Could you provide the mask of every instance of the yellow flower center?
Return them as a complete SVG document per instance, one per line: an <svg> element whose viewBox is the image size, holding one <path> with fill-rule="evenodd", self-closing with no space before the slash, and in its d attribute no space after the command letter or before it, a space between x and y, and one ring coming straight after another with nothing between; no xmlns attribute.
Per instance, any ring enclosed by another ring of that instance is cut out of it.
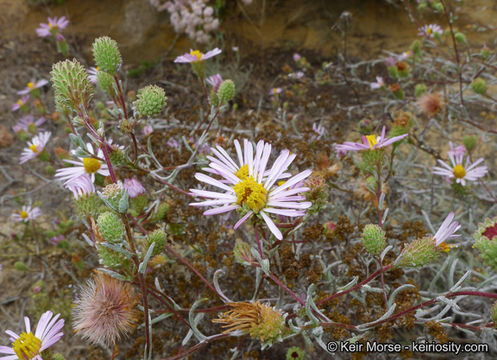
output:
<svg viewBox="0 0 497 360"><path fill-rule="evenodd" d="M194 50L190 52L190 55L195 56L197 59L197 61L201 61L203 54L203 53L198 50Z"/></svg>
<svg viewBox="0 0 497 360"><path fill-rule="evenodd" d="M438 246L441 250L445 252L449 252L450 250L453 246L448 244L444 242L438 245Z"/></svg>
<svg viewBox="0 0 497 360"><path fill-rule="evenodd" d="M465 177L466 173L466 172L464 168L460 163L453 168L453 173L455 177L456 178L460 179Z"/></svg>
<svg viewBox="0 0 497 360"><path fill-rule="evenodd" d="M428 27L427 30L427 34L430 35L434 32L433 31L431 27Z"/></svg>
<svg viewBox="0 0 497 360"><path fill-rule="evenodd" d="M233 187L233 188L237 196L237 204L241 205L245 203L250 209L256 213L266 206L267 198L267 190L251 176L247 176L243 181L241 181Z"/></svg>
<svg viewBox="0 0 497 360"><path fill-rule="evenodd" d="M97 72L101 69L100 68L98 65L96 68Z"/></svg>
<svg viewBox="0 0 497 360"><path fill-rule="evenodd" d="M96 172L100 169L101 165L100 161L96 159L92 158L83 158L83 165L85 169L86 172L91 174Z"/></svg>
<svg viewBox="0 0 497 360"><path fill-rule="evenodd" d="M372 148L373 150L373 148L377 143L377 139L376 135L367 135L366 137L369 145L371 150Z"/></svg>
<svg viewBox="0 0 497 360"><path fill-rule="evenodd" d="M31 144L33 145L29 146L29 149L35 153L38 153L38 150L36 145L35 144Z"/></svg>
<svg viewBox="0 0 497 360"><path fill-rule="evenodd" d="M41 340L36 337L31 333L27 333L23 332L19 337L13 344L13 349L15 353L19 359L31 359L37 355L38 355L42 344Z"/></svg>
<svg viewBox="0 0 497 360"><path fill-rule="evenodd" d="M237 177L243 181L244 180L249 176L249 170L248 165L243 165L235 174Z"/></svg>
<svg viewBox="0 0 497 360"><path fill-rule="evenodd" d="M24 101L23 103L22 99L19 99L17 102L17 104L21 105L20 106L24 105Z"/></svg>
<svg viewBox="0 0 497 360"><path fill-rule="evenodd" d="M29 89L33 89L35 86L36 85L32 82L29 82L27 85L27 86Z"/></svg>
<svg viewBox="0 0 497 360"><path fill-rule="evenodd" d="M27 212L23 210L24 211L22 211L18 214L20 215L22 219L24 219L28 218L29 215L28 212Z"/></svg>
<svg viewBox="0 0 497 360"><path fill-rule="evenodd" d="M277 88L273 88L273 93L276 94L278 93L278 89Z"/></svg>

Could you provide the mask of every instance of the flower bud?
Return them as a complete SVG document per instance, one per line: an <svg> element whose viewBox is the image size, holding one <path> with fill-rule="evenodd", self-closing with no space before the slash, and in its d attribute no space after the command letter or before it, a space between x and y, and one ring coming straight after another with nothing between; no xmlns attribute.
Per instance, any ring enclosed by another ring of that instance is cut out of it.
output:
<svg viewBox="0 0 497 360"><path fill-rule="evenodd" d="M492 267L495 271L497 268L497 217L491 219L486 218L484 222L479 224L478 228L473 235L473 237L475 240L473 247L478 249L480 252L480 256L485 264Z"/></svg>
<svg viewBox="0 0 497 360"><path fill-rule="evenodd" d="M95 217L99 215L102 211L104 209L102 200L98 197L96 193L90 193L88 194L83 194L76 198L74 198L74 205L79 216L84 217L91 215Z"/></svg>
<svg viewBox="0 0 497 360"><path fill-rule="evenodd" d="M424 84L416 84L415 89L415 96L418 97L422 96L427 90L427 86Z"/></svg>
<svg viewBox="0 0 497 360"><path fill-rule="evenodd" d="M133 103L135 113L135 117L137 115L148 117L155 117L159 115L162 111L166 105L167 98L163 89L158 86L153 85L149 85L139 90L137 95L138 99Z"/></svg>
<svg viewBox="0 0 497 360"><path fill-rule="evenodd" d="M296 346L291 346L287 351L286 356L286 360L305 360L305 353L303 350Z"/></svg>
<svg viewBox="0 0 497 360"><path fill-rule="evenodd" d="M119 216L112 212L108 211L99 215L97 222L98 230L105 240L111 243L119 242L122 238L124 236L125 230L124 226Z"/></svg>
<svg viewBox="0 0 497 360"><path fill-rule="evenodd" d="M461 44L465 44L467 41L466 37L463 33L459 32L456 32L454 36L454 37L456 41L457 42Z"/></svg>
<svg viewBox="0 0 497 360"><path fill-rule="evenodd" d="M115 78L104 71L100 70L97 73L97 82L100 87L105 93L111 97L113 97L117 96L115 85Z"/></svg>
<svg viewBox="0 0 497 360"><path fill-rule="evenodd" d="M123 186L121 182L120 181L117 183L113 183L108 185L104 187L102 191L102 192L98 194L105 200L110 204L113 210L118 209L120 200L121 200L123 193Z"/></svg>
<svg viewBox="0 0 497 360"><path fill-rule="evenodd" d="M386 245L385 231L378 226L374 224L369 224L364 227L362 237L362 241L365 248L371 255L378 255L382 252Z"/></svg>
<svg viewBox="0 0 497 360"><path fill-rule="evenodd" d="M419 56L421 53L422 48L421 44L419 40L415 40L411 43L410 48L413 54Z"/></svg>
<svg viewBox="0 0 497 360"><path fill-rule="evenodd" d="M468 153L469 153L476 147L478 138L477 135L465 135L463 138L463 143Z"/></svg>
<svg viewBox="0 0 497 360"><path fill-rule="evenodd" d="M159 204L159 205L155 213L152 214L151 218L151 222L154 223L163 220L164 216L165 216L166 212L168 212L170 207L169 204L164 202L164 203Z"/></svg>
<svg viewBox="0 0 497 360"><path fill-rule="evenodd" d="M117 42L109 37L104 36L99 38L95 39L92 46L93 54L96 65L103 71L113 76L116 74L122 62L122 58L117 45Z"/></svg>
<svg viewBox="0 0 497 360"><path fill-rule="evenodd" d="M224 80L219 87L217 94L221 103L225 103L233 99L233 98L235 94L235 85L233 81L229 79L228 80Z"/></svg>
<svg viewBox="0 0 497 360"><path fill-rule="evenodd" d="M14 263L14 266L16 270L21 271L26 271L27 269L27 267L24 262L20 261L18 261Z"/></svg>
<svg viewBox="0 0 497 360"><path fill-rule="evenodd" d="M472 81L471 86L472 90L477 94L483 95L486 93L487 89L487 84L485 80L481 78L477 78Z"/></svg>
<svg viewBox="0 0 497 360"><path fill-rule="evenodd" d="M209 97L209 102L212 106L216 107L219 106L219 98L217 94L214 90L212 90Z"/></svg>
<svg viewBox="0 0 497 360"><path fill-rule="evenodd" d="M152 232L147 236L146 240L150 247L155 242L155 246L153 250L152 255L158 255L163 252L163 251L165 247L167 236L166 234L163 230L159 229Z"/></svg>
<svg viewBox="0 0 497 360"><path fill-rule="evenodd" d="M410 243L404 248L403 252L403 256L399 262L397 266L406 267L418 267L423 266L429 263L435 261L439 254L439 250L436 246L436 243L433 237L425 237L420 239L417 239Z"/></svg>
<svg viewBox="0 0 497 360"><path fill-rule="evenodd" d="M99 257L100 263L109 268L113 269L117 269L123 267L129 267L129 259L123 254L117 251L111 249L97 243L97 250ZM121 247L123 246L118 244L116 245Z"/></svg>
<svg viewBox="0 0 497 360"><path fill-rule="evenodd" d="M76 60L64 60L53 65L51 73L51 80L55 93L55 102L58 111L69 115L73 109L77 112L80 106L87 108L93 95L93 86L84 67Z"/></svg>

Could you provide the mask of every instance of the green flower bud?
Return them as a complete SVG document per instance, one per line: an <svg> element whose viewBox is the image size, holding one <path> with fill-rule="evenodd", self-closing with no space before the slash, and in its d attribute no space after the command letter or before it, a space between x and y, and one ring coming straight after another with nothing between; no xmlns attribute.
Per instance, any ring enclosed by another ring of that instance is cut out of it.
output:
<svg viewBox="0 0 497 360"><path fill-rule="evenodd" d="M111 97L113 97L117 96L115 85L115 81L114 77L104 71L98 69L97 74L97 82L100 87L105 93Z"/></svg>
<svg viewBox="0 0 497 360"><path fill-rule="evenodd" d="M152 255L158 255L163 252L163 251L165 247L167 237L166 233L163 230L159 229L154 231L147 236L146 241L148 242L149 246L153 243L155 243L155 246L153 250Z"/></svg>
<svg viewBox="0 0 497 360"><path fill-rule="evenodd" d="M211 105L216 107L219 106L219 98L216 92L212 90L209 97L209 101Z"/></svg>
<svg viewBox="0 0 497 360"><path fill-rule="evenodd" d="M129 267L129 259L123 254L117 251L111 249L97 243L97 251L99 256L99 260L101 264L111 269L117 269L123 267Z"/></svg>
<svg viewBox="0 0 497 360"><path fill-rule="evenodd" d="M479 224L478 228L473 235L473 237L475 240L473 247L480 251L480 256L485 264L492 267L495 270L497 270L497 217L491 219L486 218L484 222Z"/></svg>
<svg viewBox="0 0 497 360"><path fill-rule="evenodd" d="M38 129L36 125L37 124L31 123L30 123L27 128L29 133L33 135L36 135L38 133Z"/></svg>
<svg viewBox="0 0 497 360"><path fill-rule="evenodd" d="M305 358L305 353L303 350L296 346L291 346L287 351L286 356L286 360L304 360Z"/></svg>
<svg viewBox="0 0 497 360"><path fill-rule="evenodd" d="M472 90L477 94L483 95L486 93L487 89L487 84L485 80L481 78L477 78L472 81L471 86Z"/></svg>
<svg viewBox="0 0 497 360"><path fill-rule="evenodd" d="M387 69L390 77L395 78L399 77L398 76L398 71L396 66L389 66Z"/></svg>
<svg viewBox="0 0 497 360"><path fill-rule="evenodd" d="M119 127L122 133L128 133L132 132L133 128L133 122L127 119L124 119L119 122Z"/></svg>
<svg viewBox="0 0 497 360"><path fill-rule="evenodd" d="M119 68L122 62L121 55L118 48L117 42L109 37L104 36L99 38L95 39L92 46L93 50L93 54L96 65L103 71L111 75L116 75Z"/></svg>
<svg viewBox="0 0 497 360"><path fill-rule="evenodd" d="M454 35L456 41L461 44L465 44L467 41L467 40L464 34L460 32L456 32Z"/></svg>
<svg viewBox="0 0 497 360"><path fill-rule="evenodd" d="M156 211L152 214L151 219L152 223L155 223L164 219L165 214L169 211L169 207L170 208L168 203L160 203Z"/></svg>
<svg viewBox="0 0 497 360"><path fill-rule="evenodd" d="M224 80L220 85L218 89L217 94L221 103L225 103L233 99L233 98L235 94L235 85L233 81L229 79L228 80Z"/></svg>
<svg viewBox="0 0 497 360"><path fill-rule="evenodd" d="M477 135L467 135L463 137L463 143L468 153L470 152L476 147L478 138Z"/></svg>
<svg viewBox="0 0 497 360"><path fill-rule="evenodd" d="M123 193L123 187L121 182L116 183L110 184L104 187L101 193L99 193L101 197L107 201L111 205L111 209L112 207L117 210L119 206L119 203L122 197Z"/></svg>
<svg viewBox="0 0 497 360"><path fill-rule="evenodd" d="M53 360L65 360L64 356L59 353L58 353L53 356Z"/></svg>
<svg viewBox="0 0 497 360"><path fill-rule="evenodd" d="M162 111L166 105L167 98L164 91L161 87L154 85L149 85L139 90L137 95L138 99L133 103L134 110L136 114L135 115L139 115L147 117L155 117L159 115Z"/></svg>
<svg viewBox="0 0 497 360"><path fill-rule="evenodd" d="M15 262L14 266L16 270L21 271L26 271L27 269L27 267L24 262L20 261L16 261L18 262Z"/></svg>
<svg viewBox="0 0 497 360"><path fill-rule="evenodd" d="M70 114L73 110L77 112L81 106L87 108L93 95L94 88L88 77L88 75L84 67L76 60L64 60L53 65L51 73L51 79L52 85L55 91L55 103L58 111L65 114Z"/></svg>
<svg viewBox="0 0 497 360"><path fill-rule="evenodd" d="M111 162L114 166L120 166L126 163L125 158L123 150L119 148L115 147L109 155Z"/></svg>
<svg viewBox="0 0 497 360"><path fill-rule="evenodd" d="M415 40L411 43L410 48L413 53L413 54L418 56L421 54L422 48L421 42L419 40Z"/></svg>
<svg viewBox="0 0 497 360"><path fill-rule="evenodd" d="M480 55L483 59L487 59L490 55L490 50L487 46L483 47L480 53Z"/></svg>
<svg viewBox="0 0 497 360"><path fill-rule="evenodd" d="M74 199L74 204L77 212L80 217L86 217L90 215L97 217L101 213L104 208L102 200L98 197L96 193L85 194L81 195L77 198Z"/></svg>
<svg viewBox="0 0 497 360"><path fill-rule="evenodd" d="M436 246L435 241L433 237L425 237L420 239L417 239L410 243L404 248L403 252L403 256L399 262L397 266L406 267L418 267L423 266L436 260L439 255L439 250Z"/></svg>
<svg viewBox="0 0 497 360"><path fill-rule="evenodd" d="M112 212L108 211L99 215L97 222L98 230L105 240L111 243L115 243L120 241L124 235L125 231L125 228L119 216Z"/></svg>
<svg viewBox="0 0 497 360"><path fill-rule="evenodd" d="M416 84L415 89L415 96L418 97L422 96L427 90L427 86L424 84Z"/></svg>
<svg viewBox="0 0 497 360"><path fill-rule="evenodd" d="M442 13L444 10L444 8L441 2L435 2L431 3L432 8L436 11Z"/></svg>
<svg viewBox="0 0 497 360"><path fill-rule="evenodd" d="M362 241L365 248L371 255L379 255L384 249L386 245L385 231L378 226L374 224L369 224L364 227L362 235Z"/></svg>
<svg viewBox="0 0 497 360"><path fill-rule="evenodd" d="M141 214L147 205L148 203L148 199L146 195L142 194L130 199L130 204L133 209L138 213L136 214Z"/></svg>
<svg viewBox="0 0 497 360"><path fill-rule="evenodd" d="M55 170L53 166L52 165L48 165L45 167L45 171L47 175L52 176L55 174Z"/></svg>

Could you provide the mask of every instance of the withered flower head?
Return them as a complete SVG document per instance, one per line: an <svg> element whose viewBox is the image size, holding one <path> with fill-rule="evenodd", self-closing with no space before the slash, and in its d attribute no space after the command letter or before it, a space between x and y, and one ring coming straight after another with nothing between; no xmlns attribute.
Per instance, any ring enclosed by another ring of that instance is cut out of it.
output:
<svg viewBox="0 0 497 360"><path fill-rule="evenodd" d="M97 273L93 280L89 280L87 286L81 289L80 297L75 301L73 312L73 326L76 332L84 338L95 344L105 344L109 346L114 345L119 338L132 332L135 328L139 313L136 307L138 300L130 284L124 283L102 273Z"/></svg>
<svg viewBox="0 0 497 360"><path fill-rule="evenodd" d="M281 311L258 301L256 302L249 302L227 303L232 309L220 315L218 319L211 320L215 323L221 323L226 330L222 333L230 333L239 330L244 334L248 334L254 339L258 339L265 343L271 343L276 340L282 335L285 328L284 321L284 316Z"/></svg>
<svg viewBox="0 0 497 360"><path fill-rule="evenodd" d="M439 93L430 93L422 96L418 101L418 105L421 112L428 116L432 116L438 113L442 110L443 104L441 97Z"/></svg>
<svg viewBox="0 0 497 360"><path fill-rule="evenodd" d="M399 71L403 71L407 69L408 67L407 63L403 61L398 61L396 64L396 66L398 70Z"/></svg>

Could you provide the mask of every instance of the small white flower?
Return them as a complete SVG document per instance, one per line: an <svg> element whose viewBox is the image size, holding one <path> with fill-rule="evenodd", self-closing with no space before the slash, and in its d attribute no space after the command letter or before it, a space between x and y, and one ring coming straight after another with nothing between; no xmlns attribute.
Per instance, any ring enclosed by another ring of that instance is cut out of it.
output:
<svg viewBox="0 0 497 360"><path fill-rule="evenodd" d="M443 167L433 167L433 173L435 174L444 176L449 179L454 179L463 186L465 186L467 181L475 181L484 176L488 171L487 165L477 166L477 165L483 162L484 158L480 158L471 164L469 156L467 156L465 162L464 159L465 152L461 147L451 148L448 153L449 158L452 166L441 160L437 161Z"/></svg>
<svg viewBox="0 0 497 360"><path fill-rule="evenodd" d="M22 164L40 155L43 151L51 135L51 132L42 132L27 142L28 147L24 149L20 159L19 164Z"/></svg>

